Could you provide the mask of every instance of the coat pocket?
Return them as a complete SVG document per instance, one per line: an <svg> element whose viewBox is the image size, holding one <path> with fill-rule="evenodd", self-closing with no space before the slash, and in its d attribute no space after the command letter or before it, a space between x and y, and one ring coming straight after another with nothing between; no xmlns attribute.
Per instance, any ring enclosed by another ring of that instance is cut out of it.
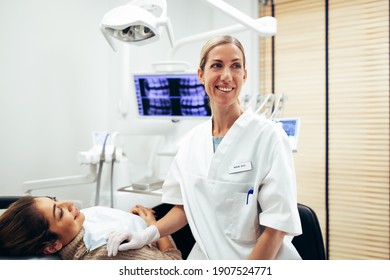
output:
<svg viewBox="0 0 390 280"><path fill-rule="evenodd" d="M254 242L260 234L258 205L257 200L257 193L247 184L233 184L233 190L232 188L232 183L219 183L221 184L220 188L226 190L231 188L231 192L225 192L225 199L221 200L217 212L218 219L225 234L233 240L243 242Z"/></svg>

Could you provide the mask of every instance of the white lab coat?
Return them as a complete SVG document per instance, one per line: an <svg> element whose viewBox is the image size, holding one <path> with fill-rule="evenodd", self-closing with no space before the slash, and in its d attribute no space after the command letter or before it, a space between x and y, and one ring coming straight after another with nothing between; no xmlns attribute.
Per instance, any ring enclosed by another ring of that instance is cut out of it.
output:
<svg viewBox="0 0 390 280"><path fill-rule="evenodd" d="M293 236L301 234L301 226L297 206L295 173L291 148L287 135L280 126L265 118L254 114L250 108L244 112L227 133L214 154L212 136L212 124L211 119L199 125L189 132L181 142L178 152L171 166L163 186L163 202L167 203L183 205L189 225L197 243L193 251L203 252L205 258L212 259L247 259L261 233L265 226L287 232L285 239L277 255L277 259L301 259L291 242Z"/></svg>

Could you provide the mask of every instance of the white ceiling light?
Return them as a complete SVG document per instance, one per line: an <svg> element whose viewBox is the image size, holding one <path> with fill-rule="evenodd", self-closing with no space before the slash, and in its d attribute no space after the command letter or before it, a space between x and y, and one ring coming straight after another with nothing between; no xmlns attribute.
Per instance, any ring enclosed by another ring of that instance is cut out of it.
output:
<svg viewBox="0 0 390 280"><path fill-rule="evenodd" d="M171 24L169 19L167 16L167 6L165 0L133 0L127 4L113 9L105 14L101 23L100 28L107 41L114 50L116 50L113 38L121 41L138 45L143 45L159 40L163 27L167 28L169 38L172 46L173 46L173 34Z"/></svg>

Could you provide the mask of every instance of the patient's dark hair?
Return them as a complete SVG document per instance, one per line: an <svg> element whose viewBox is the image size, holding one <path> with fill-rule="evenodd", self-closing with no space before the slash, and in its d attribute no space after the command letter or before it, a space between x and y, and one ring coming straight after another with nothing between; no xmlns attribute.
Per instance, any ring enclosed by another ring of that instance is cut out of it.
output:
<svg viewBox="0 0 390 280"><path fill-rule="evenodd" d="M9 207L0 217L0 255L5 256L32 256L43 255L45 246L54 242L58 239L57 235L49 231L49 223L41 212L37 209L35 199L30 196L25 196L12 203Z"/></svg>

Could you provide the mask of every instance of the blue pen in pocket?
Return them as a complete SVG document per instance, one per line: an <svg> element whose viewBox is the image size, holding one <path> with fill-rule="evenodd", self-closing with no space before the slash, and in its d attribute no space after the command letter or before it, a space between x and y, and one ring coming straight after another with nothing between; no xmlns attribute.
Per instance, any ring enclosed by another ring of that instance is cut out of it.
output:
<svg viewBox="0 0 390 280"><path fill-rule="evenodd" d="M252 187L248 190L246 198L246 204L247 206L249 201L249 197L252 193L252 196L254 192L254 188Z"/></svg>

